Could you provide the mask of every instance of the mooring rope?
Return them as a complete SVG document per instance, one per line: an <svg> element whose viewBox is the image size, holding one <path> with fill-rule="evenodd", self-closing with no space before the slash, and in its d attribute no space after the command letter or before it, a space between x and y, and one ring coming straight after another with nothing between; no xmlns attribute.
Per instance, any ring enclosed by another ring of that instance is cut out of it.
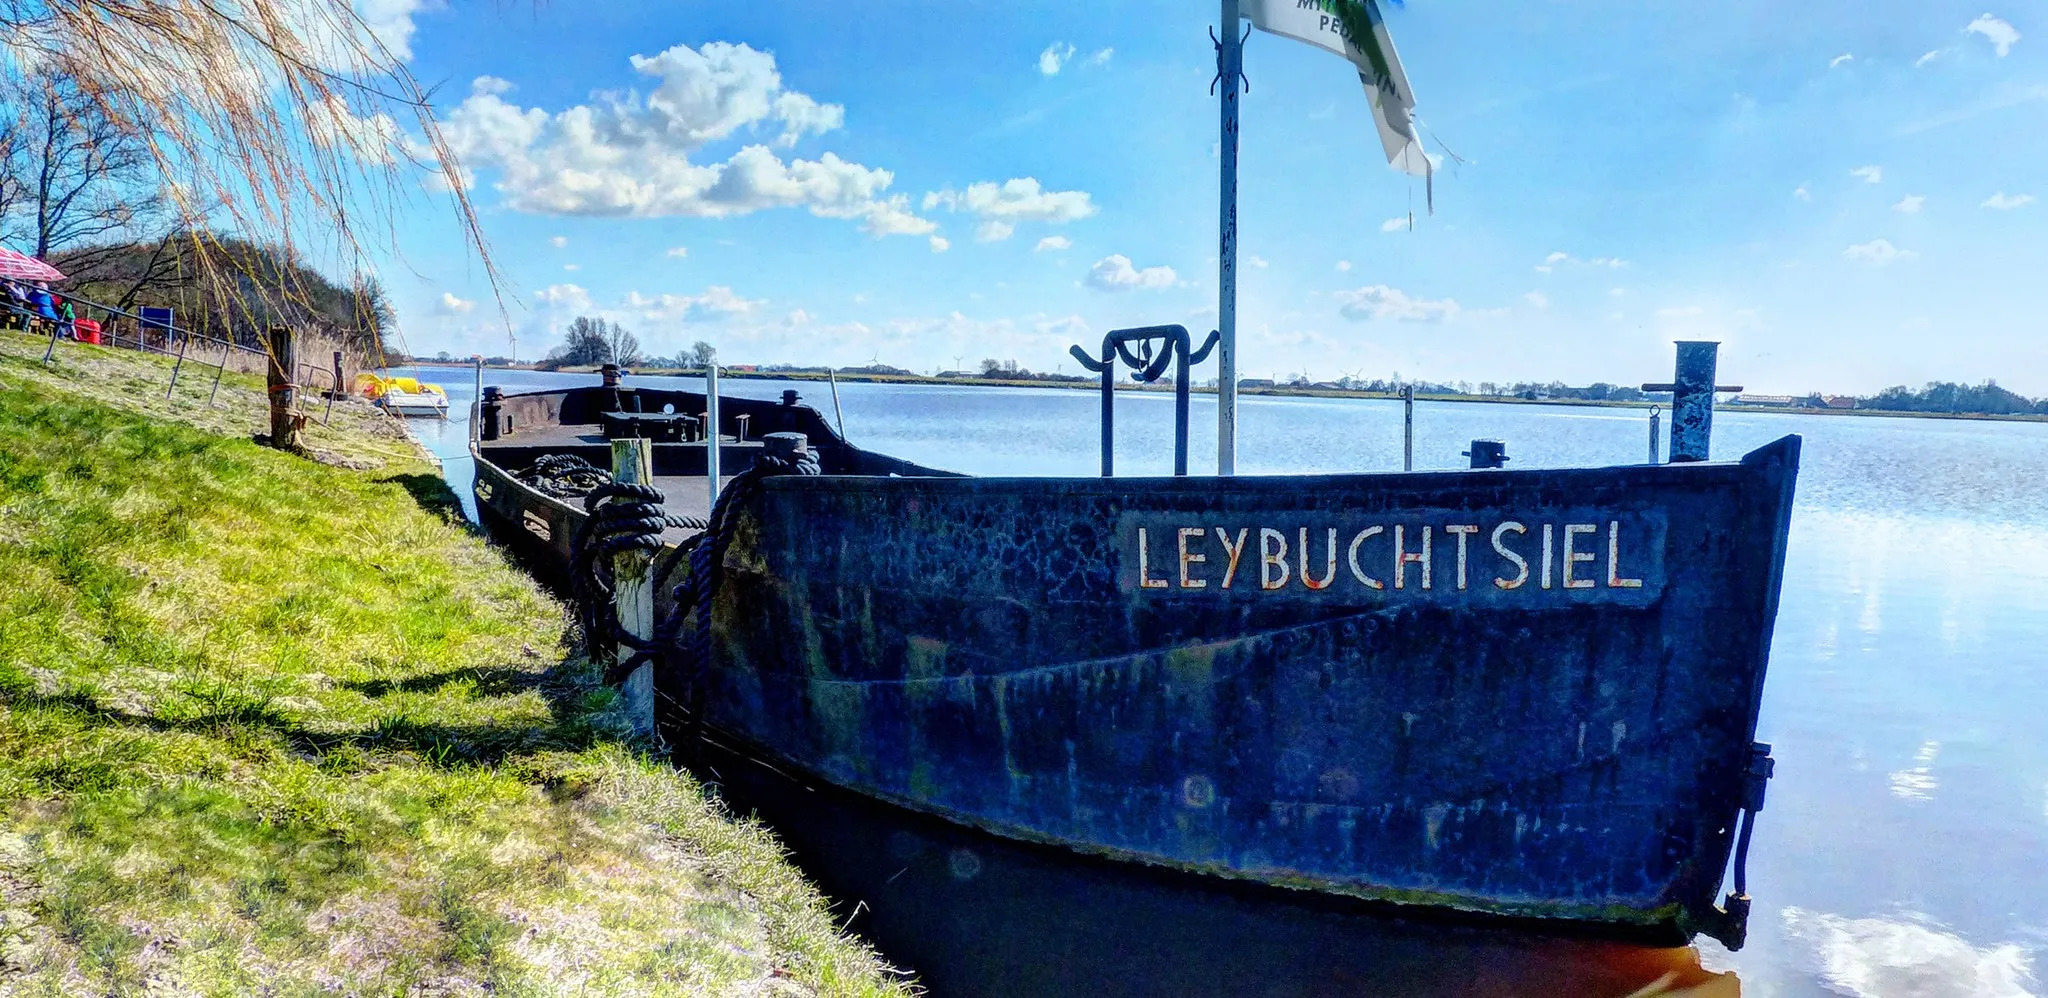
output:
<svg viewBox="0 0 2048 998"><path fill-rule="evenodd" d="M676 654L673 675L682 682L686 711L681 741L686 745L695 745L700 731L711 652L711 615L738 512L758 494L764 479L781 475L817 476L821 471L816 452L803 448L791 454L763 453L748 470L735 477L720 495L710 517L709 525L688 552L690 573L674 591L674 612L661 631L670 637L672 651Z"/></svg>
<svg viewBox="0 0 2048 998"><path fill-rule="evenodd" d="M677 560L657 558L663 548L661 533L671 527L703 531L708 525L706 520L665 514L662 493L651 485L613 483L608 480L593 487L585 497L586 519L571 544L570 581L587 655L594 661L603 661L616 647L632 648L632 655L606 666L604 681L611 684L622 682L639 665L652 661L670 641L659 626L653 636L643 639L628 633L619 620L615 605L616 581L611 567L614 555L636 550L656 559L651 584L657 592Z"/></svg>

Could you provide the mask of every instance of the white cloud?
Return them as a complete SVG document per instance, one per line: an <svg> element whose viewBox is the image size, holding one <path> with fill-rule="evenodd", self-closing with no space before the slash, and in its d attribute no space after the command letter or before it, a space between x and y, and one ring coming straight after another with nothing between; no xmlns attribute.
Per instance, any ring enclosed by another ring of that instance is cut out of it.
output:
<svg viewBox="0 0 2048 998"><path fill-rule="evenodd" d="M1981 202L1980 207L1998 210L2009 210L2023 206L2034 201L2034 197L2028 194L2008 195L2001 191Z"/></svg>
<svg viewBox="0 0 2048 998"><path fill-rule="evenodd" d="M1049 250L1059 251L1068 249L1072 245L1071 240L1064 236L1055 235L1041 238L1034 248L1034 252L1039 252Z"/></svg>
<svg viewBox="0 0 2048 998"><path fill-rule="evenodd" d="M1398 289L1383 285L1374 285L1333 293L1340 304L1340 314L1355 320L1384 320L1433 323L1455 317L1461 309L1454 299L1431 300L1415 298Z"/></svg>
<svg viewBox="0 0 2048 998"><path fill-rule="evenodd" d="M1264 269L1269 266L1269 262L1262 257L1255 254L1247 257L1246 262L1249 266L1260 269Z"/></svg>
<svg viewBox="0 0 2048 998"><path fill-rule="evenodd" d="M1556 265L1563 264L1581 265L1599 268L1620 269L1628 266L1628 261L1619 258L1604 256L1584 259L1578 258L1562 251L1553 251L1545 257L1543 263L1536 266L1537 272L1550 273Z"/></svg>
<svg viewBox="0 0 2048 998"><path fill-rule="evenodd" d="M1803 201L1811 201L1811 196L1810 192L1806 186L1802 185L1794 189L1793 196L1797 199Z"/></svg>
<svg viewBox="0 0 2048 998"><path fill-rule="evenodd" d="M1394 232L1406 230L1410 227L1410 219L1406 216L1388 218L1380 224L1380 232Z"/></svg>
<svg viewBox="0 0 2048 998"><path fill-rule="evenodd" d="M668 248L665 255L671 258L682 258L687 257L688 253L687 247L681 246Z"/></svg>
<svg viewBox="0 0 2048 998"><path fill-rule="evenodd" d="M1041 53L1037 63L1039 71L1046 76L1056 75L1067 61L1074 55L1076 50L1073 45L1059 42L1054 42Z"/></svg>
<svg viewBox="0 0 2048 998"><path fill-rule="evenodd" d="M1853 61L1854 55L1846 53L1831 59L1828 64L1829 69L1836 68L1843 64Z"/></svg>
<svg viewBox="0 0 2048 998"><path fill-rule="evenodd" d="M1931 50L1920 57L1913 63L1914 68L1919 68L1935 60L1945 54L1949 50L1945 49Z"/></svg>
<svg viewBox="0 0 2048 998"><path fill-rule="evenodd" d="M976 241L989 242L1007 240L1014 232L1014 225L1009 222L993 219L981 223L976 229L975 234Z"/></svg>
<svg viewBox="0 0 2048 998"><path fill-rule="evenodd" d="M942 206L952 212L966 212L982 218L1009 221L1039 221L1057 224L1074 221L1092 216L1097 211L1090 194L1084 191L1046 191L1034 177L1008 179L1004 183L982 182L971 184L963 191L948 189L926 193L922 206L926 212Z"/></svg>
<svg viewBox="0 0 2048 998"><path fill-rule="evenodd" d="M1782 913L1788 936L1813 948L1823 983L1830 991L1859 998L1906 995L1930 998L2034 998L2032 958L2028 948L2014 942L1979 947L1940 926L1914 918L1848 918L1789 906Z"/></svg>
<svg viewBox="0 0 2048 998"><path fill-rule="evenodd" d="M2009 23L1987 12L1975 19L1962 30L1966 33L1974 33L1982 36L1994 46L1997 56L2001 58L2005 57L2013 46L2021 37L2020 33Z"/></svg>
<svg viewBox="0 0 2048 998"><path fill-rule="evenodd" d="M1352 268L1351 262L1347 260L1339 260L1335 265L1335 270L1340 273L1349 272Z"/></svg>
<svg viewBox="0 0 2048 998"><path fill-rule="evenodd" d="M325 148L337 149L362 162L380 165L391 165L397 161L397 150L406 147L408 141L393 118L381 112L365 116L357 115L341 94L330 94L323 100L310 103L307 108L307 132L314 143Z"/></svg>
<svg viewBox="0 0 2048 998"><path fill-rule="evenodd" d="M1550 300L1547 295L1539 291L1531 291L1523 296L1533 307L1540 310L1549 308Z"/></svg>
<svg viewBox="0 0 2048 998"><path fill-rule="evenodd" d="M565 248L568 244L568 240L566 236L557 235L550 238L550 245L556 248Z"/></svg>
<svg viewBox="0 0 2048 998"><path fill-rule="evenodd" d="M1911 214L1920 212L1926 199L1920 195L1907 195L1892 206L1894 211Z"/></svg>
<svg viewBox="0 0 2048 998"><path fill-rule="evenodd" d="M1620 287L1612 287L1608 293L1610 296L1617 297L1625 296L1628 292L1626 288Z"/></svg>
<svg viewBox="0 0 2048 998"><path fill-rule="evenodd" d="M1914 251L1898 248L1885 239L1879 238L1866 243L1847 246L1843 252L1843 258L1876 266L1884 266L1896 261L1913 259L1918 256Z"/></svg>
<svg viewBox="0 0 2048 998"><path fill-rule="evenodd" d="M506 102L503 80L483 76L441 125L452 150L467 166L497 171L495 186L512 209L537 213L623 217L727 217L777 207L801 207L820 217L860 220L873 235L929 234L936 224L913 215L908 197L886 193L894 174L824 153L816 159L783 159L762 143L746 144L723 162L699 163L692 159L706 144L748 133L773 132L772 143L789 146L803 136L834 131L843 124L843 109L784 88L773 55L745 46L713 41L697 49L679 45L654 56L633 56L635 72L656 81L644 97L636 91L601 93L595 101L553 113Z"/></svg>
<svg viewBox="0 0 2048 998"><path fill-rule="evenodd" d="M813 320L806 310L799 308L789 312L784 319L784 325L790 327L797 327L807 325Z"/></svg>
<svg viewBox="0 0 2048 998"><path fill-rule="evenodd" d="M1098 67L1108 65L1113 55L1113 48L1105 47L1092 54L1088 59L1088 65Z"/></svg>
<svg viewBox="0 0 2048 998"><path fill-rule="evenodd" d="M435 313L443 315L459 315L471 313L476 305L475 301L460 298L449 292L444 291L435 308Z"/></svg>
<svg viewBox="0 0 2048 998"><path fill-rule="evenodd" d="M1092 266L1086 279L1089 285L1101 290L1117 292L1139 289L1153 290L1171 287L1176 283L1177 275L1171 267L1162 265L1139 269L1134 267L1130 259L1120 254L1113 254L1098 261Z"/></svg>
<svg viewBox="0 0 2048 998"><path fill-rule="evenodd" d="M1853 169L1848 173L1853 177L1859 178L1870 184L1877 184L1882 181L1883 173L1882 167L1877 165L1868 165Z"/></svg>
<svg viewBox="0 0 2048 998"><path fill-rule="evenodd" d="M542 306L574 311L588 311L592 306L592 301L586 289L572 283L551 285L547 288L534 293L535 300Z"/></svg>
<svg viewBox="0 0 2048 998"><path fill-rule="evenodd" d="M724 315L750 314L766 303L766 299L748 299L737 295L730 286L711 285L701 295L662 294L644 297L637 291L629 291L621 306L644 321L680 320L694 314L709 313Z"/></svg>
<svg viewBox="0 0 2048 998"><path fill-rule="evenodd" d="M581 269L581 265L577 263L569 263L563 265L563 270L571 272L579 271Z"/></svg>
<svg viewBox="0 0 2048 998"><path fill-rule="evenodd" d="M930 249L934 253L943 253L949 250L950 246L950 241L944 237L932 235L929 240Z"/></svg>

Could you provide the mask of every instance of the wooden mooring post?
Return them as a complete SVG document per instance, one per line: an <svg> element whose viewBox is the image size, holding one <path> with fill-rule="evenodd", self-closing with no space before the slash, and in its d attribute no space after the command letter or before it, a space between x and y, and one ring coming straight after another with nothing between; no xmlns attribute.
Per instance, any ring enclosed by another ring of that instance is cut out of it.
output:
<svg viewBox="0 0 2048 998"><path fill-rule="evenodd" d="M614 609L622 629L633 637L647 641L655 635L655 590L653 576L654 553L644 551L626 551L613 556ZM660 740L654 721L654 699L652 666L643 662L626 677L621 688L634 733ZM618 484L653 484L651 445L644 437L612 440L612 478ZM633 656L633 648L623 645L615 650L618 662Z"/></svg>
<svg viewBox="0 0 2048 998"><path fill-rule="evenodd" d="M271 431L270 442L274 448L295 452L302 450L301 434L306 417L296 412L297 386L291 380L298 368L295 338L290 327L279 325L268 329L268 392Z"/></svg>

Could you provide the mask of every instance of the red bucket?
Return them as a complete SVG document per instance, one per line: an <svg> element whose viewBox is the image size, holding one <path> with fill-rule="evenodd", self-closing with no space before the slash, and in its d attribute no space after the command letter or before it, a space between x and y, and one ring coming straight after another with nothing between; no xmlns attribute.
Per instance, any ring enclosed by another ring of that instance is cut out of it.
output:
<svg viewBox="0 0 2048 998"><path fill-rule="evenodd" d="M80 342L98 345L102 343L101 326L96 320L84 319L76 319L73 324L76 339Z"/></svg>

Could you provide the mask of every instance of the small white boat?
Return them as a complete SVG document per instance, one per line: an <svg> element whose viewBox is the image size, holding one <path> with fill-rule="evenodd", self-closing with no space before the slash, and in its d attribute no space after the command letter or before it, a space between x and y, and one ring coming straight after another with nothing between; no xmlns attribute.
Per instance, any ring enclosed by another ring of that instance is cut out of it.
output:
<svg viewBox="0 0 2048 998"><path fill-rule="evenodd" d="M420 416L448 418L448 402L445 395L432 392L410 392L399 390L390 390L382 393L375 399L375 403L396 416Z"/></svg>

